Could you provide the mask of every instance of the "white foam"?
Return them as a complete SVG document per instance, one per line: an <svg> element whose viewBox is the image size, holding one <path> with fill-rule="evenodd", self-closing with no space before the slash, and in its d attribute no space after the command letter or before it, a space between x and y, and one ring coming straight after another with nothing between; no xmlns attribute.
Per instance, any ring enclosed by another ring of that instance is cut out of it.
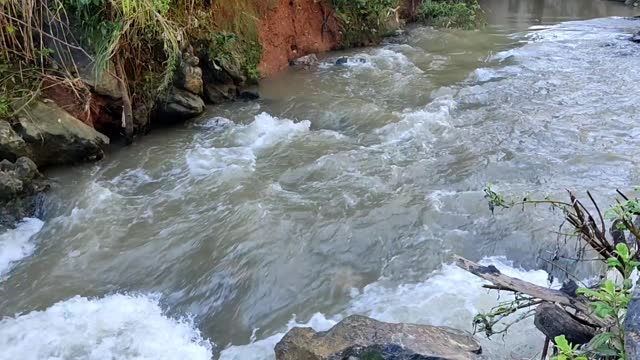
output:
<svg viewBox="0 0 640 360"><path fill-rule="evenodd" d="M135 296L118 294L96 299L77 297L58 303L43 311L36 311L0 321L0 359L12 360L75 359L110 360L114 359L157 360L169 360L180 359L203 360L212 358L212 344L204 339L189 319L174 320L164 315L159 305L157 296Z"/></svg>
<svg viewBox="0 0 640 360"><path fill-rule="evenodd" d="M239 145L248 147L255 151L259 151L274 145L291 139L309 131L311 124L307 119L296 123L293 120L277 118L263 112L255 117L254 121L248 125L237 128L233 135L236 143Z"/></svg>
<svg viewBox="0 0 640 360"><path fill-rule="evenodd" d="M373 70L380 71L391 71L401 73L423 73L423 71L414 64L406 55L401 52L395 51L389 48L377 48L368 53L361 53L350 56L342 63L339 66L345 67L355 71L369 71ZM331 59L330 62L321 64L321 68L327 69L336 66L337 59ZM396 46L394 47L400 49L401 47ZM414 49L407 45L405 46Z"/></svg>
<svg viewBox="0 0 640 360"><path fill-rule="evenodd" d="M228 174L234 174L243 173L243 171L247 171L251 172L255 170L256 158L255 154L250 149L245 147L223 148L210 148L198 146L196 148L188 151L186 156L186 160L190 173L196 177L203 177L214 174L218 172L225 172Z"/></svg>
<svg viewBox="0 0 640 360"><path fill-rule="evenodd" d="M191 174L196 177L205 177L219 172L236 177L254 171L257 159L261 152L280 143L288 141L309 131L311 124L308 120L297 122L287 119L281 119L261 112L251 124L233 126L226 136L230 143L230 147L216 147L206 141L196 144L193 149L187 151L186 162ZM223 118L215 118L210 120L219 123ZM226 126L231 126L225 121Z"/></svg>
<svg viewBox="0 0 640 360"><path fill-rule="evenodd" d="M481 287L487 282L453 265L443 265L441 269L434 272L424 282L389 287L384 279L368 285L361 291L353 290L352 299L344 312L333 317L328 317L322 314L315 314L309 322L301 324L292 319L287 326L287 331L295 326L310 327L317 331L325 331L347 315L354 314L362 314L385 322L404 322L442 326L447 326L470 331L473 317L479 312L488 310L499 302L510 299L510 295L486 290ZM542 346L543 338L535 329L530 319L510 328L510 336L488 340L479 335L485 353L492 359L511 359L509 351L522 356L533 355ZM284 335L286 331L246 345L229 347L221 353L221 359L226 360L250 359L255 360L274 360L273 348ZM543 271L527 271L517 268L503 258L496 257L482 260L482 265L495 265L501 272L546 287L547 273Z"/></svg>
<svg viewBox="0 0 640 360"><path fill-rule="evenodd" d="M42 228L44 224L41 220L33 218L26 218L19 223L15 229L11 229L0 235L0 280L13 268L18 261L33 254L37 245L33 241L34 235L38 233Z"/></svg>
<svg viewBox="0 0 640 360"><path fill-rule="evenodd" d="M428 141L432 139L437 135L441 136L442 132L452 128L451 122L451 113L458 105L449 95L441 98L436 99L423 109L407 111L398 115L403 119L398 122L386 125L381 128L376 130L375 133L382 137L383 143L395 143L400 142L404 143L409 140L421 141L426 137Z"/></svg>

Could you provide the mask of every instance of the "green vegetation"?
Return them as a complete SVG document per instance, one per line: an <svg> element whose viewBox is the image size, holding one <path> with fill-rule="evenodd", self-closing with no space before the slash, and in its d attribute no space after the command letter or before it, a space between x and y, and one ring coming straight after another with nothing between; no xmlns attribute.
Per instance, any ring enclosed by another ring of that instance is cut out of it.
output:
<svg viewBox="0 0 640 360"><path fill-rule="evenodd" d="M573 194L569 193L570 202L555 201L548 198L541 200L532 200L527 197L520 201L508 201L489 186L484 191L492 212L497 208L511 208L519 206L548 204L554 209L562 211L567 222L574 227L574 234L563 234L568 237L575 237L593 251L591 255L584 249L578 253L578 262L588 256L593 256L605 263L608 270L621 274L621 281L607 279L594 287L580 287L576 293L593 308L593 315L607 325L600 328L598 334L587 344L582 346L570 344L564 336L558 336L553 340L559 353L552 360L626 359L625 345L624 322L628 306L632 296L632 273L640 268L639 254L631 250L625 241L632 241L634 248L640 244L640 232L634 223L640 215L640 200L636 198L629 198L619 191L622 200L617 200L614 206L602 214L591 194L587 193L596 212L595 217ZM538 299L517 294L515 300L501 304L486 314L478 314L474 320L474 324L489 336L499 333L504 333L513 322L507 325L501 330L495 330L494 326L519 310L529 308L540 303ZM604 218L612 222L612 235L616 240L608 239ZM530 311L517 318L515 322L529 316Z"/></svg>
<svg viewBox="0 0 640 360"><path fill-rule="evenodd" d="M418 8L418 20L423 22L446 27L456 27L468 29L475 28L479 23L482 10L477 0L427 0Z"/></svg>
<svg viewBox="0 0 640 360"><path fill-rule="evenodd" d="M588 360L587 355L578 354L579 346L570 344L564 335L559 336L555 337L554 342L556 347L558 351L558 355L553 358L555 360Z"/></svg>
<svg viewBox="0 0 640 360"><path fill-rule="evenodd" d="M258 66L262 57L262 47L259 37L258 22L261 15L275 4L274 0L263 1L255 0L220 0L212 3L211 7L197 6L190 10L188 14L177 14L176 16L183 19L187 29L187 36L195 48L196 53L202 58L208 58L214 68L220 67L242 76L251 82L256 82L260 77Z"/></svg>
<svg viewBox="0 0 640 360"><path fill-rule="evenodd" d="M598 334L586 347L582 348L576 345L569 344L564 335L556 337L554 341L559 353L551 360L566 360L607 359L612 357L616 359L626 359L624 346L625 340L623 323L632 294L632 284L631 273L639 268L640 262L635 261L636 254L630 252L626 244L621 243L616 246L616 256L608 259L608 269L618 270L623 276L622 285L618 285L612 280L607 280L596 289L580 288L576 292L587 297L597 316L612 325L611 328Z"/></svg>
<svg viewBox="0 0 640 360"><path fill-rule="evenodd" d="M44 83L47 87L62 85L76 92L78 103L89 102L88 90L80 77L76 56L71 53L82 53L95 64L96 78L100 78L103 72L108 71L119 81L118 85L123 97L125 122L127 137L132 135L133 107L147 109L147 117L153 109L157 99L162 97L171 86L182 50L191 49L201 58L209 58L214 68L229 69L243 79L255 82L260 76L257 68L262 55L257 24L261 12L273 5L274 1L242 0L219 0L214 2L186 0L26 0L22 1L0 1L0 58L5 65L0 69L0 87L3 91L0 101L0 115L6 117L12 113L11 106L12 100L25 92L39 93Z"/></svg>
<svg viewBox="0 0 640 360"><path fill-rule="evenodd" d="M346 47L361 46L380 39L393 29L392 22L396 20L396 13L399 8L399 0L330 0L343 29L342 45Z"/></svg>

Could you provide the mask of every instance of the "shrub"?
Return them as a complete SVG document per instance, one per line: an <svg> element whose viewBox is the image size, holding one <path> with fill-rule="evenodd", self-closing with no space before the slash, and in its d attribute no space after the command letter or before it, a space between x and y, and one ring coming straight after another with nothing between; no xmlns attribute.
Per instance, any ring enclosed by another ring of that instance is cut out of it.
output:
<svg viewBox="0 0 640 360"><path fill-rule="evenodd" d="M457 27L469 29L476 27L479 21L479 15L482 11L480 6L477 0L426 0L418 10L418 18L420 21L446 27Z"/></svg>

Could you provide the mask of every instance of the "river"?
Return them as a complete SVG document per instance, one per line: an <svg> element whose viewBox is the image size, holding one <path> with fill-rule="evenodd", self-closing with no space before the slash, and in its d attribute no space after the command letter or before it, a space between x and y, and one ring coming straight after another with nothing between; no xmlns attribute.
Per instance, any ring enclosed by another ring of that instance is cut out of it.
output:
<svg viewBox="0 0 640 360"><path fill-rule="evenodd" d="M556 247L555 229L561 219L547 210L490 212L481 190L489 182L506 195L564 196L564 189L592 190L604 204L610 203L615 186L628 190L640 183L640 133L639 118L640 46L627 40L640 26L640 21L616 17L638 14L637 9L606 1L483 0L488 26L478 31L444 30L413 26L405 36L371 48L324 54L317 68L288 71L261 83L262 100L212 108L203 118L141 138L131 147L112 150L103 162L48 172L54 187L41 204L37 219L28 219L0 239L0 359L273 359L273 347L287 329L298 324L325 330L341 318L354 312L387 321L445 325L470 330L473 316L507 298L481 289L483 282L450 264L453 253L495 265L505 272L545 286L548 268L544 260ZM530 358L540 353L543 341L529 319L514 327L510 336L481 340L488 359ZM352 59L344 66L333 65L343 55ZM592 275L589 269L573 268L583 277Z"/></svg>

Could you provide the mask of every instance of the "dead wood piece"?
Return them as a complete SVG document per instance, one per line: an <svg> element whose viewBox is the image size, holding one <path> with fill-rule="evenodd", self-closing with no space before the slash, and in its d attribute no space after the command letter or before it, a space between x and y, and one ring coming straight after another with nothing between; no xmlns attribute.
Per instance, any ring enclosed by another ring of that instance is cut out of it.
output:
<svg viewBox="0 0 640 360"><path fill-rule="evenodd" d="M554 339L557 336L564 335L571 344L587 344L596 334L596 328L586 325L572 316L562 308L556 305L548 303L537 306L534 319L534 323L537 328L550 339Z"/></svg>
<svg viewBox="0 0 640 360"><path fill-rule="evenodd" d="M607 323L597 317L592 316L593 312L587 303L579 299L572 297L561 291L544 287L502 274L498 269L493 266L483 266L456 255L455 260L457 266L473 274L490 282L496 287L509 291L521 293L548 302L563 305L574 309L584 314L587 319L586 321L598 327L606 327Z"/></svg>

